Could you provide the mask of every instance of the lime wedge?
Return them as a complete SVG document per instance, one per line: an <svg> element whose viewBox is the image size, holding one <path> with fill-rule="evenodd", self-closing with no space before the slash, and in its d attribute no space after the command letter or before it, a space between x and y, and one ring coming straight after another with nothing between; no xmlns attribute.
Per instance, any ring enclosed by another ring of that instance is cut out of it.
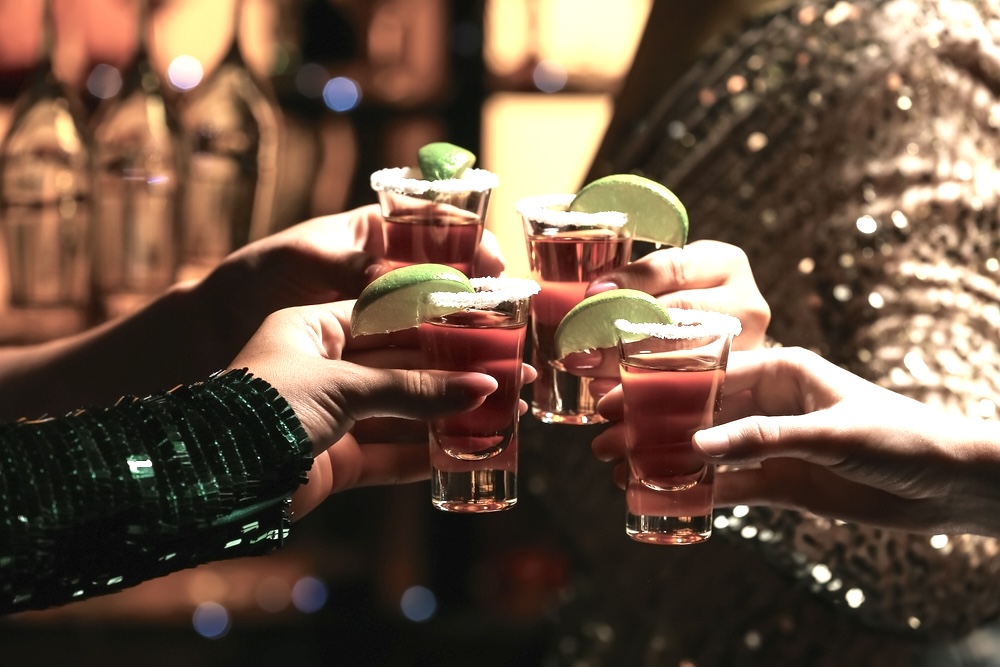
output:
<svg viewBox="0 0 1000 667"><path fill-rule="evenodd" d="M613 211L625 213L634 239L681 247L687 242L689 223L686 208L674 193L658 182L632 174L614 174L592 181L580 190L570 204L568 210L590 213Z"/></svg>
<svg viewBox="0 0 1000 667"><path fill-rule="evenodd" d="M418 151L418 163L424 179L432 181L453 179L461 177L464 172L475 164L477 156L468 150L447 142L435 142L423 146Z"/></svg>
<svg viewBox="0 0 1000 667"><path fill-rule="evenodd" d="M474 293L474 289L469 279L461 272L449 266L438 264L415 264L390 271L376 278L362 291L354 305L351 320L351 335L356 336L392 332L417 326L420 322L421 302L426 294L437 292L461 292Z"/></svg>
<svg viewBox="0 0 1000 667"><path fill-rule="evenodd" d="M587 297L568 312L557 328L554 338L556 357L561 359L572 353L614 347L616 343L614 328L615 319L623 319L633 322L671 324L671 318L666 308L654 297L642 291L623 288L600 293Z"/></svg>

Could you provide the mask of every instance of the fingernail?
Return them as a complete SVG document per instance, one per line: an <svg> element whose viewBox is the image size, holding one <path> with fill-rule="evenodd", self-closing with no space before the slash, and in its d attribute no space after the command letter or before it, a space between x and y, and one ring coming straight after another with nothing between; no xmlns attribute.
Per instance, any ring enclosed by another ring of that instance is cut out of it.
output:
<svg viewBox="0 0 1000 667"><path fill-rule="evenodd" d="M480 397L484 397L489 395L496 391L498 387L498 383L492 376L481 373L458 373L450 376L448 382L448 389L455 392Z"/></svg>
<svg viewBox="0 0 1000 667"><path fill-rule="evenodd" d="M364 277L366 282L369 283L373 281L382 274L388 271L389 267L379 262L375 262L369 266L364 270Z"/></svg>
<svg viewBox="0 0 1000 667"><path fill-rule="evenodd" d="M587 351L583 352L577 352L571 353L561 360L561 364L568 369L583 370L595 368L601 364L603 359L603 354L599 351Z"/></svg>
<svg viewBox="0 0 1000 667"><path fill-rule="evenodd" d="M596 282L589 286L584 296L589 296L600 293L617 289L619 289L619 285L612 281L605 280Z"/></svg>
<svg viewBox="0 0 1000 667"><path fill-rule="evenodd" d="M707 455L713 457L720 457L729 453L730 447L730 441L727 433L722 429L713 428L696 432L694 436L694 444Z"/></svg>

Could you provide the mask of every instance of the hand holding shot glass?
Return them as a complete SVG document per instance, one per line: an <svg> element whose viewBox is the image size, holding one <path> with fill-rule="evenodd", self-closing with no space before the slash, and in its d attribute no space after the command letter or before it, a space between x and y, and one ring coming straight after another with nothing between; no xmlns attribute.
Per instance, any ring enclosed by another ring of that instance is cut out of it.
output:
<svg viewBox="0 0 1000 667"><path fill-rule="evenodd" d="M714 425L714 417L721 405L726 366L733 338L740 330L740 321L730 315L690 310L668 309L672 323L635 323L619 319L614 325L621 370L628 466L626 533L635 540L657 544L688 544L703 541L711 535L715 465L707 463L693 451L692 438L695 432Z"/></svg>
<svg viewBox="0 0 1000 667"><path fill-rule="evenodd" d="M539 289L534 281L509 278L469 278L455 269L437 264L417 264L391 271L374 280L359 296L352 314L352 336L382 333L417 327L427 369L482 372L494 377L499 387L472 411L432 421L429 428L433 506L445 511L475 513L501 511L517 503L517 441L521 386L524 380L522 358L531 298Z"/></svg>
<svg viewBox="0 0 1000 667"><path fill-rule="evenodd" d="M563 360L578 352L616 349L624 401L624 425L599 437L624 437L628 476L626 491L626 533L635 540L655 544L689 544L703 541L711 535L714 469L693 452L692 435L698 430L712 426L721 401L725 369L733 339L741 330L738 318L713 312L665 308L653 297L637 290L619 289L588 297L565 317L556 334L556 351Z"/></svg>
<svg viewBox="0 0 1000 667"><path fill-rule="evenodd" d="M540 374L533 386L532 413L545 423L584 424L602 421L596 410L596 399L590 391L589 379L568 373L560 367L553 347L555 330L562 318L583 299L589 283L603 273L626 265L630 255L632 239L627 227L627 216L620 212L589 213L567 210L575 195L557 195L529 197L517 202L517 210L523 220L530 268L541 289L532 306L532 362Z"/></svg>
<svg viewBox="0 0 1000 667"><path fill-rule="evenodd" d="M523 352L531 297L539 291L535 281L503 278L475 278L470 281L476 292L436 292L426 295L423 305L419 333L428 368L441 370L482 372L492 376L498 383L498 389L486 398L483 404L470 412L434 420L430 424L431 491L433 504L441 510L472 513L498 511L512 507L517 501L518 424Z"/></svg>
<svg viewBox="0 0 1000 667"><path fill-rule="evenodd" d="M419 167L389 168L374 172L371 176L371 188L377 192L383 219L384 256L395 268L422 263L437 263L451 266L470 276L476 251L483 236L484 222L491 193L498 185L498 176L484 169L472 169L476 156L465 149L443 141L424 145L418 152Z"/></svg>
<svg viewBox="0 0 1000 667"><path fill-rule="evenodd" d="M592 181L575 194L550 194L522 199L515 206L523 222L530 269L541 289L532 306L532 361L540 375L533 386L532 413L543 422L578 425L603 422L596 409L599 394L594 391L588 378L566 372L554 352L553 339L556 327L569 310L583 299L590 283L609 271L623 267L629 262L633 239L649 241L665 245L683 246L687 236L688 223L686 210L674 194L657 182L632 174L616 174Z"/></svg>

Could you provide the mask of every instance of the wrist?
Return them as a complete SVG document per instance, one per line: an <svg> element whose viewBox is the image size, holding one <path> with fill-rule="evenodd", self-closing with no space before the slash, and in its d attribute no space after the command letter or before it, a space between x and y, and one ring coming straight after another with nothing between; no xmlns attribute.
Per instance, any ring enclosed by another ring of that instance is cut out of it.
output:
<svg viewBox="0 0 1000 667"><path fill-rule="evenodd" d="M992 421L968 419L964 430L961 423L958 427L960 436L964 442L967 455L963 457L962 463L965 473L959 478L965 480L964 487L956 503L959 507L958 511L967 515L969 523L973 525L973 532L980 534L1000 537L1000 422ZM961 498L967 499L967 503L961 502Z"/></svg>

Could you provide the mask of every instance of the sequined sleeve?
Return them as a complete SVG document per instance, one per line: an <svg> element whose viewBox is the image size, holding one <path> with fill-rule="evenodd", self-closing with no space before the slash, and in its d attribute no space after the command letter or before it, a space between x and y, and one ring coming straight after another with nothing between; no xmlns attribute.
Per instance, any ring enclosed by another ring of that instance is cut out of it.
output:
<svg viewBox="0 0 1000 667"><path fill-rule="evenodd" d="M218 373L206 381L141 399L124 398L111 408L79 410L63 417L18 421L0 427L0 613L40 609L119 590L158 576L214 560L266 553L280 547L290 528L289 494L303 481L312 461L310 444L294 412L268 383L241 370Z"/></svg>
<svg viewBox="0 0 1000 667"><path fill-rule="evenodd" d="M752 20L730 38L715 42L680 77L661 82L656 68L631 84L660 92L641 114L620 124L622 135L604 141L608 156L593 175L636 171L675 190L689 210L692 239L718 239L744 248L773 316L769 332L780 344L806 346L859 375L910 396L968 416L997 419L1000 391L1000 5L996 0L792 0L782 9ZM916 535L821 520L808 514L759 508L718 513L713 538L693 551L634 547L621 533L622 499L586 448L594 433L556 433L528 422L524 453L547 473L527 482L564 529L590 571L579 578L563 613L557 664L866 665L958 664L932 652L934 640L951 641L986 625L1000 613L1000 540L980 537Z"/></svg>
<svg viewBox="0 0 1000 667"><path fill-rule="evenodd" d="M674 188L689 208L692 237L728 241L746 250L760 287L774 314L769 334L782 344L808 347L865 378L918 399L969 416L996 419L1000 395L1000 248L997 210L1000 205L1000 7L996 0L867 0L818 2L801 0L780 11L751 21L737 37L709 53L668 88L618 152L608 171L636 171ZM830 522L797 513L759 509L719 518L720 532L754 547L785 573L865 623L907 634L958 635L1000 614L1000 569L997 540L968 536L918 536Z"/></svg>

